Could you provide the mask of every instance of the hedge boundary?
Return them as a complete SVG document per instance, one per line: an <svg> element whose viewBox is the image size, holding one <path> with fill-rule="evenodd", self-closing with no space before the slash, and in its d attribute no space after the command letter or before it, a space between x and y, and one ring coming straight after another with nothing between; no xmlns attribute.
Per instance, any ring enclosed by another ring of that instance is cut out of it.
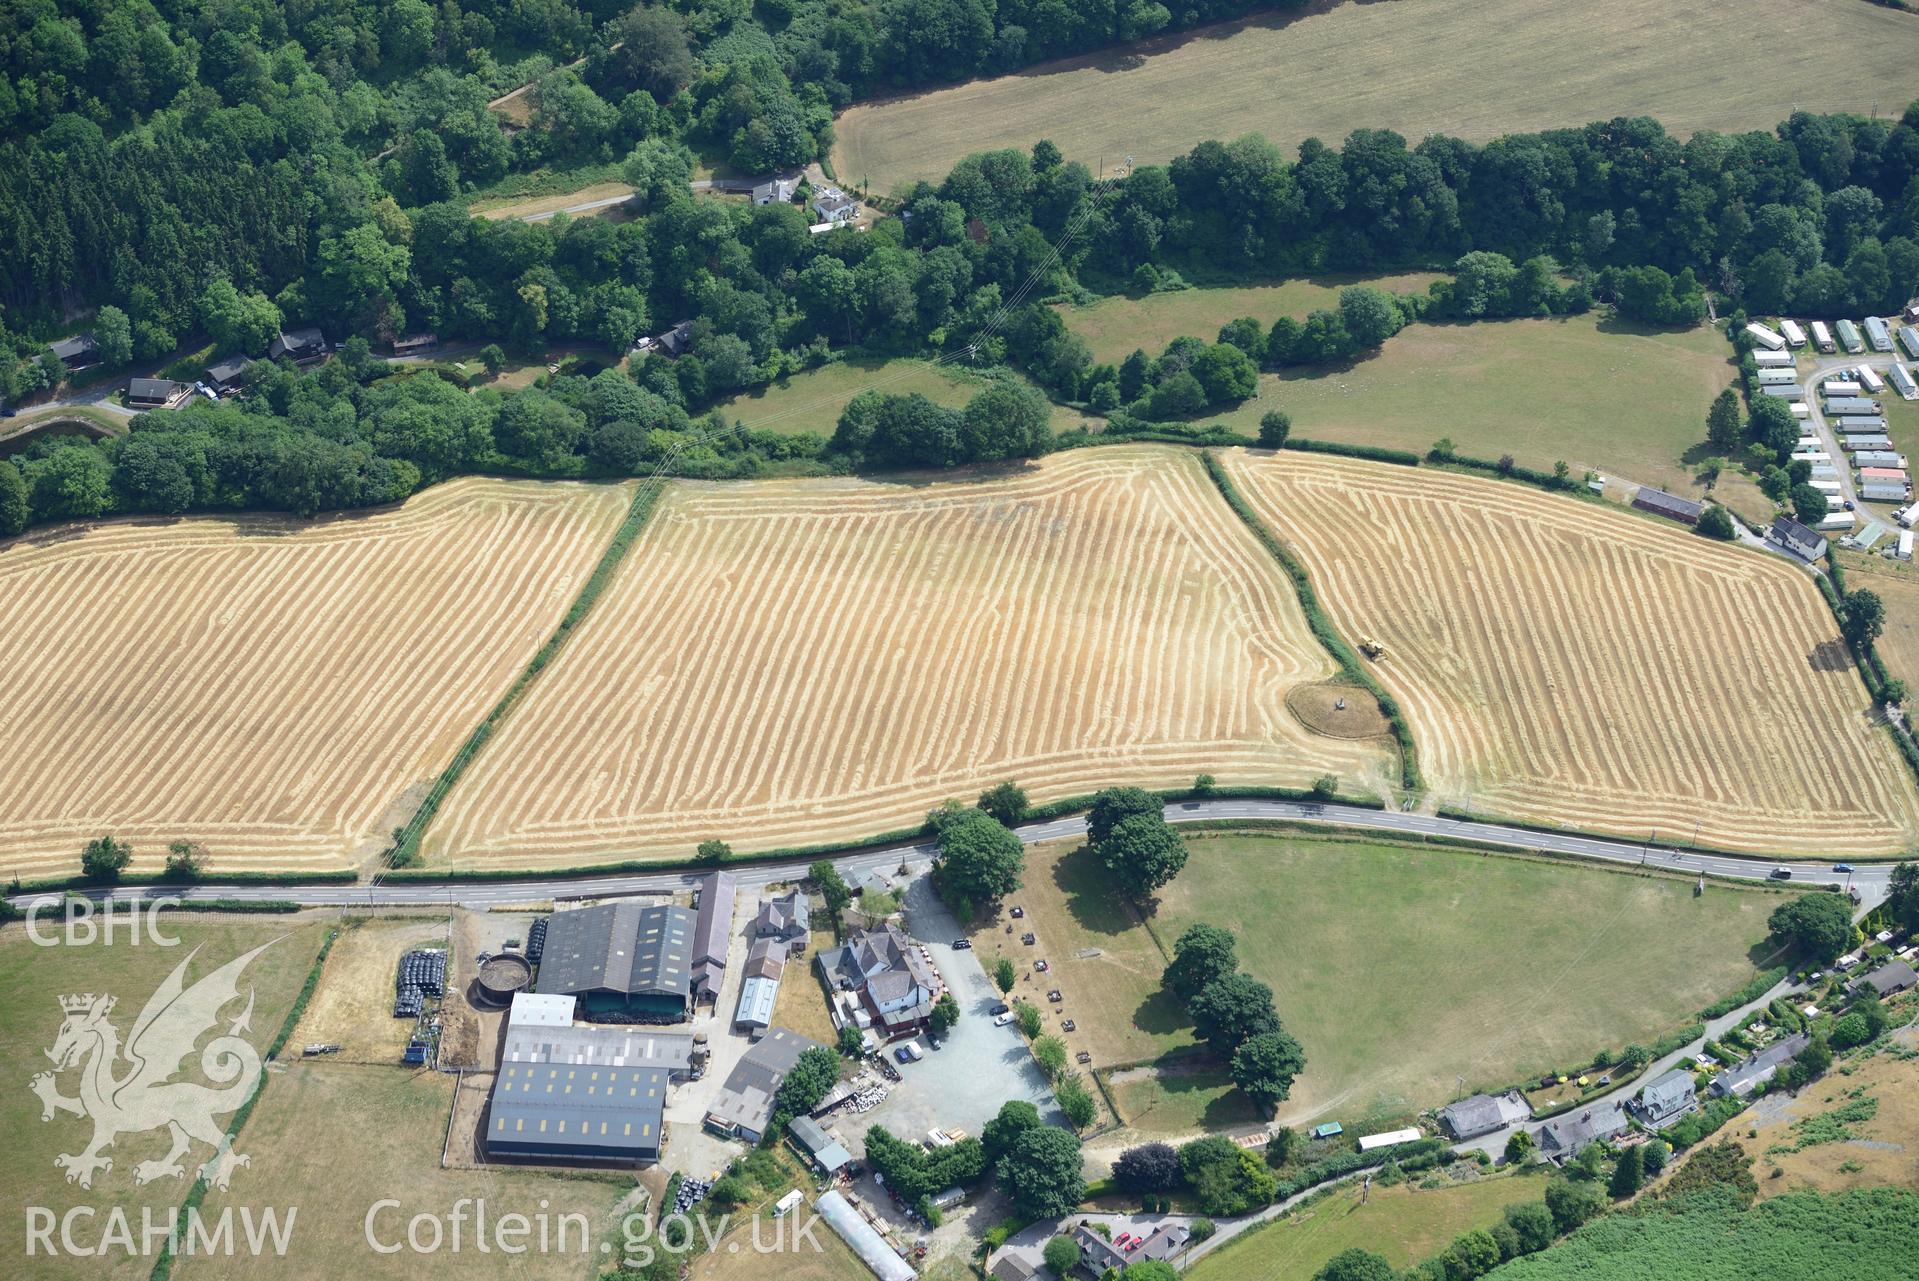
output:
<svg viewBox="0 0 1919 1281"><path fill-rule="evenodd" d="M190 879L169 878L165 873L123 874L111 880L78 875L22 881L7 890L7 894L76 891L91 889L140 888L167 888L190 889L199 884L292 886L297 885L352 884L358 882L359 874L353 868L329 871L273 873L253 871L243 871L210 875L204 872Z"/></svg>
<svg viewBox="0 0 1919 1281"><path fill-rule="evenodd" d="M1400 754L1402 785L1411 793L1423 790L1413 735L1396 700L1382 687L1339 633L1319 603L1306 568L1258 517L1212 451L1202 451L1201 462L1227 505L1288 575L1311 631L1347 679L1373 696L1388 722Z"/></svg>
<svg viewBox="0 0 1919 1281"><path fill-rule="evenodd" d="M233 1115L224 1131L229 1147L242 1131L256 1105L267 1089L270 1078L268 1067L285 1047L316 990L326 959L340 931L329 929L311 966L305 982L277 1033L264 1054L255 1090ZM180 1209L182 1222L203 1204L208 1189L208 1182L203 1174L195 1180ZM175 1258L170 1240L163 1245L150 1274L150 1281L169 1281Z"/></svg>
<svg viewBox="0 0 1919 1281"><path fill-rule="evenodd" d="M647 523L665 486L661 482L642 482L624 518L594 568L555 629L486 716L470 734L440 774L408 822L396 830L394 841L384 860L392 868L406 867L417 859L420 840L447 795L540 673L549 665L592 608Z"/></svg>

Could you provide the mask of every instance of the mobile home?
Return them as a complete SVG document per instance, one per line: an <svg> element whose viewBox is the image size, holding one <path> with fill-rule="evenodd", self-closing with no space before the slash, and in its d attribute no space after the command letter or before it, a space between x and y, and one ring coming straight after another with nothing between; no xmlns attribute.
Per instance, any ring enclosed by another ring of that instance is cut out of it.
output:
<svg viewBox="0 0 1919 1281"><path fill-rule="evenodd" d="M1896 552L1896 558L1905 561L1910 561L1913 555L1914 539L1914 533L1909 529L1905 529L1899 535Z"/></svg>
<svg viewBox="0 0 1919 1281"><path fill-rule="evenodd" d="M1828 463L1824 464L1814 463L1811 468L1810 479L1815 480L1838 480L1838 472L1836 468Z"/></svg>
<svg viewBox="0 0 1919 1281"><path fill-rule="evenodd" d="M1774 367L1791 367L1796 359L1790 352L1783 350L1772 350L1756 347L1751 353L1755 363L1759 368Z"/></svg>
<svg viewBox="0 0 1919 1281"><path fill-rule="evenodd" d="M1791 383L1797 380L1796 372L1790 368L1769 368L1758 369L1756 375L1757 379L1762 385L1773 384Z"/></svg>
<svg viewBox="0 0 1919 1281"><path fill-rule="evenodd" d="M1835 479L1808 480L1810 487L1829 495L1839 495L1843 492L1840 482Z"/></svg>
<svg viewBox="0 0 1919 1281"><path fill-rule="evenodd" d="M1914 523L1915 515L1919 515L1919 504L1913 504L1902 508L1895 514L1894 519L1900 526L1909 528Z"/></svg>
<svg viewBox="0 0 1919 1281"><path fill-rule="evenodd" d="M1811 322L1810 329L1813 343L1821 353L1832 353L1837 349L1831 331L1824 322L1815 320Z"/></svg>
<svg viewBox="0 0 1919 1281"><path fill-rule="evenodd" d="M1837 416L1854 415L1876 415L1882 413L1883 407L1878 401L1866 398L1850 398L1836 397L1829 398L1826 407L1827 413Z"/></svg>
<svg viewBox="0 0 1919 1281"><path fill-rule="evenodd" d="M1859 397L1863 391L1862 384L1855 380L1842 378L1832 378L1822 384L1822 392L1828 396Z"/></svg>
<svg viewBox="0 0 1919 1281"><path fill-rule="evenodd" d="M1867 481L1860 484L1859 493L1862 500L1873 502L1903 502L1911 496L1910 486L1902 483L1886 481Z"/></svg>
<svg viewBox="0 0 1919 1281"><path fill-rule="evenodd" d="M1789 347L1796 348L1806 345L1807 340L1804 330L1794 321L1790 319L1781 319L1779 329Z"/></svg>
<svg viewBox="0 0 1919 1281"><path fill-rule="evenodd" d="M1902 455L1889 450L1861 451L1853 455L1851 461L1854 466L1864 468L1898 468L1903 466L1905 461Z"/></svg>
<svg viewBox="0 0 1919 1281"><path fill-rule="evenodd" d="M1841 448L1849 454L1885 452L1892 450L1892 442L1888 436L1850 436L1841 441Z"/></svg>
<svg viewBox="0 0 1919 1281"><path fill-rule="evenodd" d="M1898 337L1900 344L1910 358L1919 359L1919 330L1911 325L1901 325L1898 331Z"/></svg>
<svg viewBox="0 0 1919 1281"><path fill-rule="evenodd" d="M1841 510L1830 513L1816 524L1816 529L1823 530L1851 529L1857 521L1854 513Z"/></svg>
<svg viewBox="0 0 1919 1281"><path fill-rule="evenodd" d="M1802 401L1796 401L1788 407L1795 419L1808 419L1810 415L1809 407Z"/></svg>
<svg viewBox="0 0 1919 1281"><path fill-rule="evenodd" d="M1919 383L1916 383L1911 373L1902 365L1895 364L1888 370L1891 381L1902 398L1909 401L1919 398Z"/></svg>
<svg viewBox="0 0 1919 1281"><path fill-rule="evenodd" d="M1876 371L1869 366L1862 365L1854 371L1861 386L1869 395L1876 396L1883 392L1885 388L1885 382Z"/></svg>
<svg viewBox="0 0 1919 1281"><path fill-rule="evenodd" d="M1781 351L1786 347L1786 339L1778 332L1758 322L1751 322L1745 328L1746 334L1759 346L1770 350Z"/></svg>
<svg viewBox="0 0 1919 1281"><path fill-rule="evenodd" d="M1840 345L1849 353L1856 354L1863 351L1864 345L1857 326L1851 320L1841 319L1834 326Z"/></svg>
<svg viewBox="0 0 1919 1281"><path fill-rule="evenodd" d="M1763 384L1759 389L1762 394L1778 398L1796 401L1803 400L1803 393L1796 384Z"/></svg>
<svg viewBox="0 0 1919 1281"><path fill-rule="evenodd" d="M1886 321L1880 317L1872 316L1863 321L1869 346L1875 352L1891 352L1893 348L1891 333Z"/></svg>
<svg viewBox="0 0 1919 1281"><path fill-rule="evenodd" d="M1887 433L1887 420L1881 416L1842 416L1831 420L1834 427L1841 435L1881 435Z"/></svg>

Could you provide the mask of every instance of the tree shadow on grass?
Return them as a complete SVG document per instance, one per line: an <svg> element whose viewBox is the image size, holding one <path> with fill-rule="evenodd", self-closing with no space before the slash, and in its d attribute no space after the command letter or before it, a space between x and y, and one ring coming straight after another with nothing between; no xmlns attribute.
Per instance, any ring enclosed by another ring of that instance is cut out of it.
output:
<svg viewBox="0 0 1919 1281"><path fill-rule="evenodd" d="M1116 938L1140 927L1128 907L1114 891L1106 878L1106 871L1090 847L1083 844L1054 862L1052 869L1054 883L1064 896L1066 908L1077 925L1087 933Z"/></svg>
<svg viewBox="0 0 1919 1281"><path fill-rule="evenodd" d="M1136 1030L1154 1036L1168 1035L1191 1027L1191 1019L1177 997L1167 989L1161 988L1148 997L1136 1008L1132 1021Z"/></svg>

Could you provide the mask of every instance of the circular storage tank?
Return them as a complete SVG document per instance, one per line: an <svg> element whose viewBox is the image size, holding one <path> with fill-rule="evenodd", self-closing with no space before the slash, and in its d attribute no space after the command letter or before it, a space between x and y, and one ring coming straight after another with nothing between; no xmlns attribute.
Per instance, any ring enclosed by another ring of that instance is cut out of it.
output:
<svg viewBox="0 0 1919 1281"><path fill-rule="evenodd" d="M501 1005L509 1004L514 994L524 989L531 980L531 966L525 958L517 954L502 954L490 958L481 966L478 977L479 994L485 999Z"/></svg>

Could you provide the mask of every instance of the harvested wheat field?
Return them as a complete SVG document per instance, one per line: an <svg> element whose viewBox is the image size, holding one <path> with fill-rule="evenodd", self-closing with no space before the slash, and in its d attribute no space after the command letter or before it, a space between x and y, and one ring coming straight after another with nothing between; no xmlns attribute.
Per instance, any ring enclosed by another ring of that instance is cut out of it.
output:
<svg viewBox="0 0 1919 1281"><path fill-rule="evenodd" d="M270 518L116 522L0 544L0 650L11 657L0 677L0 754L9 774L0 795L0 868L27 876L74 872L82 844L106 831L133 843L136 867L157 868L171 840L202 842L216 871L339 869L372 854L406 813L409 791L434 776L554 627L625 512L631 488L468 479L439 486L390 511L307 522Z"/></svg>
<svg viewBox="0 0 1919 1281"><path fill-rule="evenodd" d="M1288 690L1334 672L1309 632L1285 578L1217 496L1193 454L1150 447L1116 447L1061 455L1015 472L922 484L834 480L675 484L591 616L449 796L425 843L429 863L504 866L578 864L619 856L682 856L707 837L760 849L870 834L916 822L930 805L1015 777L1041 800L1119 782L1179 785L1206 771L1225 783L1303 783L1329 771L1358 786L1379 786L1390 758L1385 744L1315 736L1285 709Z"/></svg>
<svg viewBox="0 0 1919 1281"><path fill-rule="evenodd" d="M1871 702L1838 637L1836 624L1804 573L1771 556L1709 543L1673 525L1513 484L1428 470L1268 452L1228 451L1221 456L1276 534L1299 551L1336 625L1349 637L1374 634L1387 648L1375 671L1405 707L1428 783L1442 803L1493 814L1678 842L1692 839L1729 848L1819 854L1892 852L1908 846L1919 831L1919 802L1891 742L1867 717Z"/></svg>

